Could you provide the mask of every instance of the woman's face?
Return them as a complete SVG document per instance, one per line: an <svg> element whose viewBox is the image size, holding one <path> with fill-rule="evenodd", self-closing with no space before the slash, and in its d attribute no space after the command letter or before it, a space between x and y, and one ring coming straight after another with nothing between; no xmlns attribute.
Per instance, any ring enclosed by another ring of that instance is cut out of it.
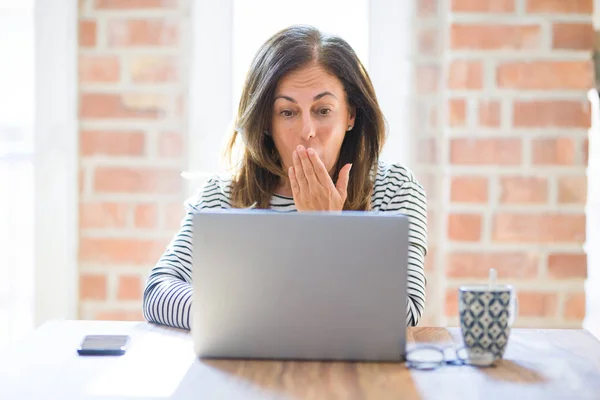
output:
<svg viewBox="0 0 600 400"><path fill-rule="evenodd" d="M350 110L342 84L337 77L331 75L315 63L291 72L279 80L275 93L271 129L272 138L285 170L293 165L292 158L293 153L300 144L307 149L312 148L316 151L327 169L331 173L336 162L346 133L349 128L354 126L355 116L354 110Z"/></svg>

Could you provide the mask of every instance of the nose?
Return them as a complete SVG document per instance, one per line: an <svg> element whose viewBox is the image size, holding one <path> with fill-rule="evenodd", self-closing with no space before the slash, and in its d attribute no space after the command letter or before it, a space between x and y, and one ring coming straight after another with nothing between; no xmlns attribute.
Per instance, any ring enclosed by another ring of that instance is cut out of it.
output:
<svg viewBox="0 0 600 400"><path fill-rule="evenodd" d="M301 132L301 136L303 140L307 141L316 136L316 126L314 122L311 117L312 116L308 116L303 118L302 124L303 124Z"/></svg>

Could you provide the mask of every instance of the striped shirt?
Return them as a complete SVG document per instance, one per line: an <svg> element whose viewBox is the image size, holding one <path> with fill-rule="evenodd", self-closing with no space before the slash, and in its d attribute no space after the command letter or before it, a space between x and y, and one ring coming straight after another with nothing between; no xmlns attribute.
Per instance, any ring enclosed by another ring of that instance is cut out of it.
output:
<svg viewBox="0 0 600 400"><path fill-rule="evenodd" d="M180 328L189 329L191 325L192 281L192 239L193 231L192 222L193 214L198 210L214 208L231 208L230 199L231 180L216 177L210 178L197 195L184 202L186 214L179 231L174 237L157 263L151 271L147 280L143 297L143 312L148 321ZM409 246L407 280L407 326L417 325L425 307L425 290L424 259L427 252L427 228L426 195L423 188L408 169L398 164L385 164L380 162L376 171L371 206L373 211L398 213L406 215L409 220ZM273 194L269 208L275 211L296 212L293 198Z"/></svg>

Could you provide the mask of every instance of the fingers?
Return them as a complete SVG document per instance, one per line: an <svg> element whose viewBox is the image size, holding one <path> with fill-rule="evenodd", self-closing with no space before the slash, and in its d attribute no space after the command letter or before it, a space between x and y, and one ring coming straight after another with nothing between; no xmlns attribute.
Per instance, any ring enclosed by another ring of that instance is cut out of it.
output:
<svg viewBox="0 0 600 400"><path fill-rule="evenodd" d="M300 160L304 175L307 181L309 186L316 187L314 186L319 185L319 181L316 175L316 173L312 163L309 157L309 155L305 147L300 145L297 149L296 152Z"/></svg>
<svg viewBox="0 0 600 400"><path fill-rule="evenodd" d="M300 192L300 188L296 176L294 167L290 167L288 170L288 175L294 199L298 198Z"/></svg>
<svg viewBox="0 0 600 400"><path fill-rule="evenodd" d="M341 197L345 200L347 196L347 188L349 181L349 177L352 164L347 164L340 170L336 186L336 188Z"/></svg>
<svg viewBox="0 0 600 400"><path fill-rule="evenodd" d="M304 192L308 192L308 181L306 176L304 172L303 166L297 151L293 151L293 169L296 181L300 191Z"/></svg>
<svg viewBox="0 0 600 400"><path fill-rule="evenodd" d="M310 148L307 151L310 160L315 171L315 175L322 186L330 189L334 189L335 187L331 178L324 164L314 149Z"/></svg>

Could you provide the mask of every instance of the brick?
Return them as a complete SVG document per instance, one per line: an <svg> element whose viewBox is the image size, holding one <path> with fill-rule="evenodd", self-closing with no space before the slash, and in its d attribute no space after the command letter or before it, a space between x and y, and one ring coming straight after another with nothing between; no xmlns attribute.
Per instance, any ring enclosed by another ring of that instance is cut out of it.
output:
<svg viewBox="0 0 600 400"><path fill-rule="evenodd" d="M477 203L486 203L488 200L488 179L485 177L462 176L458 177L453 177L451 181L451 202Z"/></svg>
<svg viewBox="0 0 600 400"><path fill-rule="evenodd" d="M552 46L554 49L569 50L580 50L591 51L594 47L594 26L590 23L554 23L552 26Z"/></svg>
<svg viewBox="0 0 600 400"><path fill-rule="evenodd" d="M463 279L468 278L484 279L488 277L490 268L494 268L497 272L498 279L533 279L537 277L538 271L538 256L534 253L506 252L455 252L448 254L446 273L446 277L451 278Z"/></svg>
<svg viewBox="0 0 600 400"><path fill-rule="evenodd" d="M107 25L108 33L108 45L111 47L160 46L171 47L177 45L179 37L178 26L176 22L163 19L156 18L154 19L125 19L109 20Z"/></svg>
<svg viewBox="0 0 600 400"><path fill-rule="evenodd" d="M444 308L445 316L454 317L454 316L459 317L458 294L458 288L446 289Z"/></svg>
<svg viewBox="0 0 600 400"><path fill-rule="evenodd" d="M457 138L450 141L450 159L452 164L459 165L519 165L522 159L521 152L521 143L520 139L475 139Z"/></svg>
<svg viewBox="0 0 600 400"><path fill-rule="evenodd" d="M418 93L423 94L435 93L438 89L439 83L438 85L440 74L439 67L435 65L419 65L416 70L417 76L417 89Z"/></svg>
<svg viewBox="0 0 600 400"><path fill-rule="evenodd" d="M121 275L118 277L117 296L117 300L141 300L142 296L142 292L143 284L141 277L137 275Z"/></svg>
<svg viewBox="0 0 600 400"><path fill-rule="evenodd" d="M451 241L468 242L475 242L481 240L482 226L482 216L478 214L469 214L453 213L448 216L448 237Z"/></svg>
<svg viewBox="0 0 600 400"><path fill-rule="evenodd" d="M436 128L438 125L438 107L434 106L432 107L431 108L429 118L429 123L431 128Z"/></svg>
<svg viewBox="0 0 600 400"><path fill-rule="evenodd" d="M115 167L102 167L98 166L95 171L93 181L93 187L96 192L101 193L138 193L161 194L176 194L180 192L182 187L180 172L178 169L156 168L137 168Z"/></svg>
<svg viewBox="0 0 600 400"><path fill-rule="evenodd" d="M579 293L568 293L566 299L565 298L564 317L567 320L583 320L586 315L586 297L585 293L581 292Z"/></svg>
<svg viewBox="0 0 600 400"><path fill-rule="evenodd" d="M424 29L419 31L417 43L418 43L418 53L421 55L432 55L437 53L438 49L438 33L439 33L437 29Z"/></svg>
<svg viewBox="0 0 600 400"><path fill-rule="evenodd" d="M417 0L417 11L419 16L429 16L433 15L437 12L438 6L438 1L440 0Z"/></svg>
<svg viewBox="0 0 600 400"><path fill-rule="evenodd" d="M79 223L80 229L99 229L122 228L127 227L127 219L130 209L130 205L111 202L81 202L79 208Z"/></svg>
<svg viewBox="0 0 600 400"><path fill-rule="evenodd" d="M417 138L417 152L416 156L417 158L417 162L425 164L430 164L436 162L437 158L437 140L434 138Z"/></svg>
<svg viewBox="0 0 600 400"><path fill-rule="evenodd" d="M427 215L428 221L427 219L428 224L428 228L429 232L433 232L437 233L438 218L437 217L438 215L430 206L427 211ZM430 242L435 242L435 239L429 239Z"/></svg>
<svg viewBox="0 0 600 400"><path fill-rule="evenodd" d="M105 321L145 321L141 308L138 310L120 310L122 309L114 310L110 310L100 311L96 313L95 318L96 320Z"/></svg>
<svg viewBox="0 0 600 400"><path fill-rule="evenodd" d="M110 118L121 119L128 118L151 119L158 119L165 116L168 105L168 99L165 95L149 94L123 94L123 95L103 93L81 93L79 115L83 118Z"/></svg>
<svg viewBox="0 0 600 400"><path fill-rule="evenodd" d="M532 13L544 13L563 14L568 13L587 14L591 15L593 12L593 0L527 0L526 7L526 11Z"/></svg>
<svg viewBox="0 0 600 400"><path fill-rule="evenodd" d="M479 12L502 13L509 13L515 11L515 0L452 0L451 5L451 11L456 12Z"/></svg>
<svg viewBox="0 0 600 400"><path fill-rule="evenodd" d="M490 50L517 49L528 50L539 49L541 44L541 29L539 25L511 25L489 24L453 24L451 28L450 36L451 48L455 50Z"/></svg>
<svg viewBox="0 0 600 400"><path fill-rule="evenodd" d="M181 203L171 203L166 205L164 209L164 213L165 229L175 230L180 229L181 223L185 216L185 209Z"/></svg>
<svg viewBox="0 0 600 400"><path fill-rule="evenodd" d="M586 166L588 165L589 161L589 139L585 138L582 145L583 159L583 165Z"/></svg>
<svg viewBox="0 0 600 400"><path fill-rule="evenodd" d="M590 124L590 118L589 106L587 102L566 100L537 100L532 101L524 100L516 100L513 104L513 123L514 127L533 128L555 127L568 128L589 128Z"/></svg>
<svg viewBox="0 0 600 400"><path fill-rule="evenodd" d="M583 243L585 240L586 219L584 214L561 214L555 213L551 214L509 213L499 213L494 217L493 226L493 240L497 242L532 243L553 243L557 242L570 243Z"/></svg>
<svg viewBox="0 0 600 400"><path fill-rule="evenodd" d="M501 121L501 105L499 101L495 100L480 100L478 106L478 120L479 126L493 128L500 127Z"/></svg>
<svg viewBox="0 0 600 400"><path fill-rule="evenodd" d="M415 96L415 101L409 106L413 115L415 116L415 120L413 122L419 121L423 121L427 119L430 105L425 101ZM415 123L415 127L421 128L422 126L421 124Z"/></svg>
<svg viewBox="0 0 600 400"><path fill-rule="evenodd" d="M140 9L167 8L176 8L178 4L178 0L95 0L94 7L99 10L104 9L129 9L133 10Z"/></svg>
<svg viewBox="0 0 600 400"><path fill-rule="evenodd" d="M439 186L437 183L437 178L436 174L432 173L419 173L419 181L426 191L428 200L430 203L437 199L437 194Z"/></svg>
<svg viewBox="0 0 600 400"><path fill-rule="evenodd" d="M548 256L547 266L548 272L548 277L552 279L563 280L563 279L576 278L583 279L587 278L587 257L585 253L574 254L562 253L555 253Z"/></svg>
<svg viewBox="0 0 600 400"><path fill-rule="evenodd" d="M558 199L559 203L566 203L585 204L587 200L587 185L588 181L586 175L580 176L564 176L558 178Z"/></svg>
<svg viewBox="0 0 600 400"><path fill-rule="evenodd" d="M466 123L466 115L467 111L466 106L466 99L448 99L448 122L450 126L464 126Z"/></svg>
<svg viewBox="0 0 600 400"><path fill-rule="evenodd" d="M534 177L509 176L500 178L500 203L507 204L528 204L545 203L548 199L548 184L547 179Z"/></svg>
<svg viewBox="0 0 600 400"><path fill-rule="evenodd" d="M483 66L481 61L459 60L455 60L450 63L448 79L448 88L460 90L458 89L472 90L481 89L483 86Z"/></svg>
<svg viewBox="0 0 600 400"><path fill-rule="evenodd" d="M168 132L164 132L159 134L158 139L158 153L159 157L170 158L177 158L183 156L183 136L179 133Z"/></svg>
<svg viewBox="0 0 600 400"><path fill-rule="evenodd" d="M80 20L79 23L78 36L79 42L79 46L85 48L90 48L96 46L97 38L97 26L96 21L92 20Z"/></svg>
<svg viewBox="0 0 600 400"><path fill-rule="evenodd" d="M592 64L588 61L538 61L534 62L515 62L500 64L497 69L496 78L498 87L508 89L533 90L586 90L593 86Z"/></svg>
<svg viewBox="0 0 600 400"><path fill-rule="evenodd" d="M106 275L100 274L95 274L81 273L79 277L79 300L106 300L107 294L107 280Z"/></svg>
<svg viewBox="0 0 600 400"><path fill-rule="evenodd" d="M106 155L113 156L142 156L145 152L145 136L143 132L135 131L86 131L80 132L80 154L83 156Z"/></svg>
<svg viewBox="0 0 600 400"><path fill-rule="evenodd" d="M140 204L135 207L134 214L134 226L139 229L153 229L157 228L158 224L158 205L155 203L149 203L147 204Z"/></svg>
<svg viewBox="0 0 600 400"><path fill-rule="evenodd" d="M80 83L115 83L119 81L120 77L120 68L119 59L117 56L105 55L90 55L80 54L78 67Z"/></svg>
<svg viewBox="0 0 600 400"><path fill-rule="evenodd" d="M575 154L576 152L574 139L568 138L555 138L553 139L536 139L532 141L532 161L534 165L575 165Z"/></svg>
<svg viewBox="0 0 600 400"><path fill-rule="evenodd" d="M84 236L80 238L79 255L79 260L83 262L91 262L111 265L118 264L150 266L155 264L165 249L168 241L160 240L139 239L127 238L93 238Z"/></svg>
<svg viewBox="0 0 600 400"><path fill-rule="evenodd" d="M187 106L187 97L181 94L176 97L175 104L175 116L179 117L180 118L184 117L186 112Z"/></svg>
<svg viewBox="0 0 600 400"><path fill-rule="evenodd" d="M149 55L140 55L130 57L128 63L128 71L132 82L137 83L152 83L175 82L178 78L178 63L176 58L171 56Z"/></svg>
<svg viewBox="0 0 600 400"><path fill-rule="evenodd" d="M84 168L80 167L79 172L78 180L79 190L79 194L83 194L85 191L85 185L86 177L86 173Z"/></svg>
<svg viewBox="0 0 600 400"><path fill-rule="evenodd" d="M428 280L433 276L437 275L436 268L435 269L436 263L436 247L433 243L429 245L427 257L425 257L424 267L425 273ZM426 289L430 288L429 281Z"/></svg>
<svg viewBox="0 0 600 400"><path fill-rule="evenodd" d="M517 291L517 295L519 303L518 317L552 317L556 315L558 302L558 298L557 293L529 291Z"/></svg>

